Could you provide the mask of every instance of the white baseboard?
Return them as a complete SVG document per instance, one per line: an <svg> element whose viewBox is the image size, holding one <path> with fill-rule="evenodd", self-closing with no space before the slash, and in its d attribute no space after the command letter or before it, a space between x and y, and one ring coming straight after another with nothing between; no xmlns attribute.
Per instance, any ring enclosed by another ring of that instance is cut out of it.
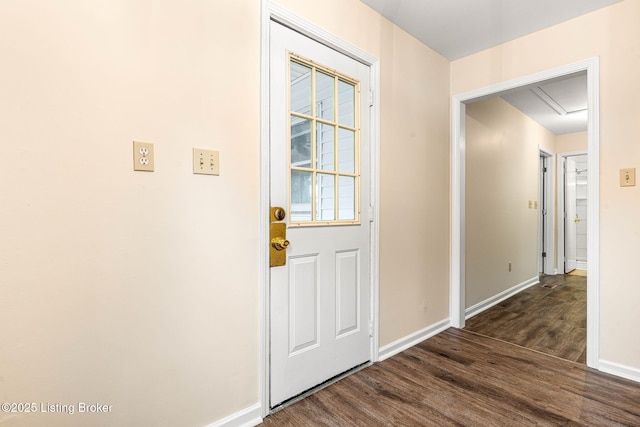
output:
<svg viewBox="0 0 640 427"><path fill-rule="evenodd" d="M580 270L587 270L587 261L582 261L578 260L576 264L576 268Z"/></svg>
<svg viewBox="0 0 640 427"><path fill-rule="evenodd" d="M539 283L539 277L536 276L512 287L471 307L465 310L465 319L468 319L488 309L523 290Z"/></svg>
<svg viewBox="0 0 640 427"><path fill-rule="evenodd" d="M616 363L600 359L598 369L603 372L631 380L636 382L640 382L640 369L627 366Z"/></svg>
<svg viewBox="0 0 640 427"><path fill-rule="evenodd" d="M407 336L382 347L379 349L378 360L382 361L395 355L441 332L449 328L451 325L450 319L445 319Z"/></svg>
<svg viewBox="0 0 640 427"><path fill-rule="evenodd" d="M207 426L208 427L252 427L262 423L262 407L260 403L256 403L250 407L230 415Z"/></svg>

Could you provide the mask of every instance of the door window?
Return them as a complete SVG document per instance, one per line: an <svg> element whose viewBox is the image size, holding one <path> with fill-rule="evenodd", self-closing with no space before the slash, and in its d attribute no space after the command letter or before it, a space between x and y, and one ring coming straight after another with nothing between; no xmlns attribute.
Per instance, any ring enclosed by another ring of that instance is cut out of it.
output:
<svg viewBox="0 0 640 427"><path fill-rule="evenodd" d="M287 56L289 60L289 129L290 133L289 182L290 226L355 224L360 222L360 209L359 124L358 81L291 53Z"/></svg>

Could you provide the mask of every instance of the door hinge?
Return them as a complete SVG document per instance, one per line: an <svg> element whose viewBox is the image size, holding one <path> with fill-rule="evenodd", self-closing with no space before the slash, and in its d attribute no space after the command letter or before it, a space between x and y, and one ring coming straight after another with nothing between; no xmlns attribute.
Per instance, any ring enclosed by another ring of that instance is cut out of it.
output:
<svg viewBox="0 0 640 427"><path fill-rule="evenodd" d="M546 252L542 252L542 257L547 257L547 253Z"/></svg>
<svg viewBox="0 0 640 427"><path fill-rule="evenodd" d="M369 322L369 336L372 337L373 337L373 322L371 319Z"/></svg>
<svg viewBox="0 0 640 427"><path fill-rule="evenodd" d="M369 222L374 222L375 211L374 206L369 206Z"/></svg>
<svg viewBox="0 0 640 427"><path fill-rule="evenodd" d="M374 93L371 89L369 92L369 106L373 106L374 104Z"/></svg>
<svg viewBox="0 0 640 427"><path fill-rule="evenodd" d="M543 167L543 172L546 173L547 171L547 167Z"/></svg>

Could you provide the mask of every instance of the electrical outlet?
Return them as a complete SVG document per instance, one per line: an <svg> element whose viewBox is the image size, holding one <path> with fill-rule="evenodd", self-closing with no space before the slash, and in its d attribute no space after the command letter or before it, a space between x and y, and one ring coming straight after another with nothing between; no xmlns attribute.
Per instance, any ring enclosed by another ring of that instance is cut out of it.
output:
<svg viewBox="0 0 640 427"><path fill-rule="evenodd" d="M220 175L219 160L219 151L202 149L198 148L193 148L193 174Z"/></svg>
<svg viewBox="0 0 640 427"><path fill-rule="evenodd" d="M141 142L137 141L133 141L133 149L134 167L134 171L147 171L154 172L154 151L152 143Z"/></svg>

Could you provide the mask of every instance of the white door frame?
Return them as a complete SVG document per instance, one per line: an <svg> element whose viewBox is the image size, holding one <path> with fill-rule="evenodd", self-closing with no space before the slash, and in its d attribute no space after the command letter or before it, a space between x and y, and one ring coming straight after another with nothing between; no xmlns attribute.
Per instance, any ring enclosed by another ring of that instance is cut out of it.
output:
<svg viewBox="0 0 640 427"><path fill-rule="evenodd" d="M295 15L284 8L267 0L261 0L261 64L260 159L260 240L259 244L260 274L259 280L260 292L260 309L259 376L260 380L259 401L262 408L262 417L267 416L270 410L269 399L270 368L269 358L270 323L269 318L269 253L268 249L270 196L269 183L270 177L269 136L270 126L269 101L270 21L276 21L318 42L370 67L370 83L374 95L379 93L380 83L380 64L377 58ZM378 361L379 341L379 205L379 106L375 103L370 109L371 191L372 216L373 223L371 241L371 257L370 261L371 275L371 313L372 319L371 362Z"/></svg>
<svg viewBox="0 0 640 427"><path fill-rule="evenodd" d="M545 229L545 240L544 245L546 249L546 256L542 263L542 272L545 274L557 274L557 269L554 262L555 258L555 244L554 240L555 218L553 206L553 202L555 199L555 171L553 166L556 156L552 153L540 147L539 148L539 156L548 159L546 164L547 172L546 180L544 182L544 204L539 196L539 208L542 209L542 206L546 206L547 212L544 225ZM542 255L539 249L538 258ZM539 234L543 230L539 228Z"/></svg>
<svg viewBox="0 0 640 427"><path fill-rule="evenodd" d="M588 155L588 150L581 150L577 151L557 153L557 176L558 196L557 213L558 217L557 242L558 253L557 256L557 265L559 271L564 272L565 252L565 222L564 218L565 210L564 198L565 192L565 177L563 169L563 162L567 156L568 157L583 155ZM591 256L587 251L587 256L590 262L591 260ZM587 233L592 231L588 228Z"/></svg>
<svg viewBox="0 0 640 427"><path fill-rule="evenodd" d="M451 181L452 192L451 197L452 226L450 286L450 312L452 326L462 328L465 324L465 186L465 104L494 96L508 90L583 71L587 71L588 112L588 168L593 179L588 187L588 241L589 273L587 284L587 365L598 370L600 353L599 321L600 291L599 216L599 189L600 185L599 170L599 57L593 57L585 60L456 95L452 96Z"/></svg>

